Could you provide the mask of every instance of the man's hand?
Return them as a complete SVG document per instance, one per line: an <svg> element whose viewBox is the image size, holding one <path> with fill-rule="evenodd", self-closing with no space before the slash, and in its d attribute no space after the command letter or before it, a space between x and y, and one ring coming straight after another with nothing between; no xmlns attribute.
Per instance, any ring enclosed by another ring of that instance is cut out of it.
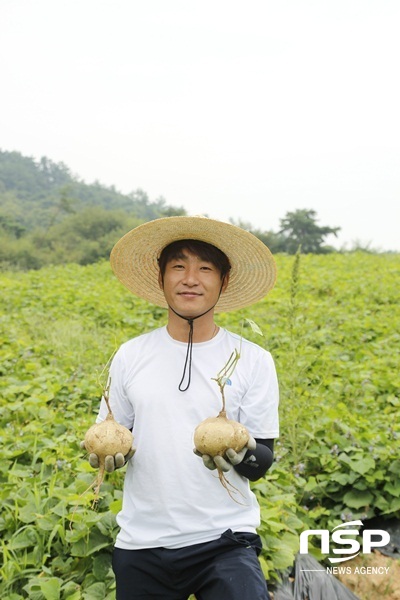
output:
<svg viewBox="0 0 400 600"><path fill-rule="evenodd" d="M132 447L128 454L124 456L122 453L116 453L114 456L110 455L105 457L105 470L107 473L111 473L115 470L123 467L130 458L135 454L136 448ZM89 453L89 463L92 468L99 468L99 460L98 455L94 453ZM84 440L80 444L81 449L86 450Z"/></svg>
<svg viewBox="0 0 400 600"><path fill-rule="evenodd" d="M224 457L220 456L212 457L205 454L203 455L194 448L194 453L202 458L204 464L208 469L213 470L217 468L222 471L225 472L229 471L232 467L240 464L243 460L248 450L255 450L257 445L255 439L250 435L248 442L244 448L237 453L235 450L231 448L227 449Z"/></svg>

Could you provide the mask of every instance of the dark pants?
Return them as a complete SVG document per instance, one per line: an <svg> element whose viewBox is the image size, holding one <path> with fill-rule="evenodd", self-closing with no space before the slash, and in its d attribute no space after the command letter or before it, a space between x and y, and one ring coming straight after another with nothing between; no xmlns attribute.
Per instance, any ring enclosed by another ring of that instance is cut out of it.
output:
<svg viewBox="0 0 400 600"><path fill-rule="evenodd" d="M218 540L177 549L158 548L139 550L126 550L115 548L113 556L113 568L116 578L117 600L185 600L194 593L197 600L270 600L265 579L258 560L258 555L261 550L261 541L258 535L247 533L233 533L228 529Z"/></svg>

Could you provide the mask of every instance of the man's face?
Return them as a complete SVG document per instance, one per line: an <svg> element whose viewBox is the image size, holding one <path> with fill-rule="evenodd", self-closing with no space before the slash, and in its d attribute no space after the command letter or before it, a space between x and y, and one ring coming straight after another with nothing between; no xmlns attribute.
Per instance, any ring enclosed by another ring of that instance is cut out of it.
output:
<svg viewBox="0 0 400 600"><path fill-rule="evenodd" d="M159 283L168 304L179 314L186 317L193 317L201 314L215 305L218 300L220 292L225 291L228 283L228 275L222 281L219 269L211 263L201 259L196 255L183 248L181 257L172 259L167 263L163 279L159 276Z"/></svg>

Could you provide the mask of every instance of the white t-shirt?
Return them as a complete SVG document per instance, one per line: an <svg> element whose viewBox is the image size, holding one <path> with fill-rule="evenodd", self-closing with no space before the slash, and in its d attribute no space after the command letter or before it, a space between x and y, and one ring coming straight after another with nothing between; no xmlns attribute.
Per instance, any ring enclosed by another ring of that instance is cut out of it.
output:
<svg viewBox="0 0 400 600"><path fill-rule="evenodd" d="M213 379L224 366L234 349L241 350L241 356L234 372L225 387L227 417L245 425L253 437L267 439L279 436L278 413L278 387L275 367L270 353L253 343L223 329L212 339L206 342L193 344L191 384L185 393L178 390L185 362L187 343L176 341L169 334L165 326L124 343L115 354L110 370L111 384L109 398L114 417L121 424L133 430L136 453L128 464L125 478L122 509L116 518L120 529L115 546L124 549L139 549L155 547L178 548L216 539L226 530L255 532L260 523L259 506L246 478L241 476L232 468L226 475L231 484L241 492L235 495L236 503L227 493L218 478L217 471L207 469L200 458L193 453L193 434L197 425L206 418L217 416L222 407L222 399L218 385ZM103 399L97 421L103 421L107 414L107 409Z"/></svg>

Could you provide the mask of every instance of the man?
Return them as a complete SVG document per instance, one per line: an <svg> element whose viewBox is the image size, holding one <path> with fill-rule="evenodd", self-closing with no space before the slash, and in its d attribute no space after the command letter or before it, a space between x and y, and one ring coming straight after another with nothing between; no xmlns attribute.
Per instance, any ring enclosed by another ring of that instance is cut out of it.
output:
<svg viewBox="0 0 400 600"><path fill-rule="evenodd" d="M265 600L269 597L258 559L262 544L256 530L260 521L259 506L248 482L263 476L273 461L273 441L278 435L278 387L273 360L266 350L219 327L214 320L214 312L240 309L259 300L274 286L276 272L274 260L265 245L253 235L235 226L202 217L169 217L146 223L126 234L114 247L111 257L112 268L122 283L136 295L169 310L167 325L124 343L114 357L110 370L109 400L116 420L133 431L136 449L129 454L124 488L122 509L117 518L120 529L113 553L113 568L116 576L117 600L185 600L193 593L198 600ZM193 431L204 418L216 416L222 407L220 390L213 380L235 350L240 350L240 358L224 389L228 417L245 425L251 435L247 446L239 454L230 448L224 457L197 456L193 451ZM229 495L217 476L216 467L224 471L229 482L237 492L236 500ZM124 463L124 456L107 458L108 471ZM107 410L103 399L97 421L106 418ZM96 464L96 457L90 456L91 464Z"/></svg>

